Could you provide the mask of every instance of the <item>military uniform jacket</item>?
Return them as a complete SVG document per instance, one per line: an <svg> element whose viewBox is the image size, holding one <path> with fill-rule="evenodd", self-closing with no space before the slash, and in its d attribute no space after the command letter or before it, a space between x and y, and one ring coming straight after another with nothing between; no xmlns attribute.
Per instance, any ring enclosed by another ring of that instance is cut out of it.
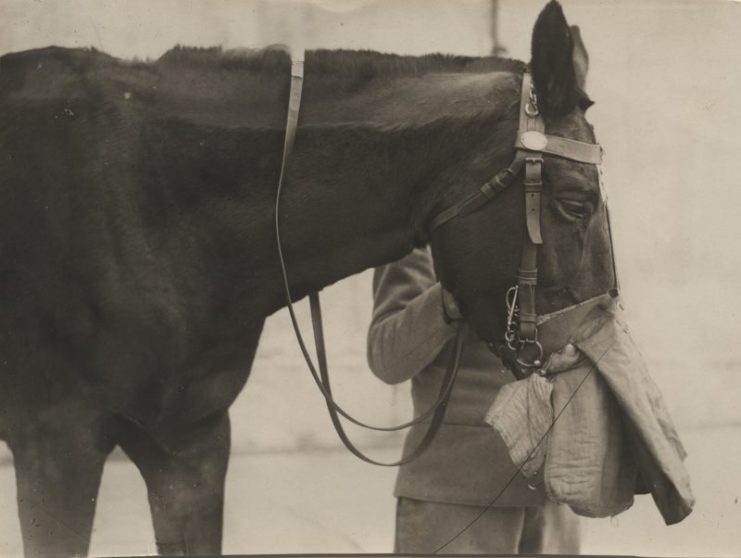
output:
<svg viewBox="0 0 741 558"><path fill-rule="evenodd" d="M516 379L489 350L484 342L471 333L466 341L457 379L441 428L426 451L414 461L400 467L394 491L395 496L438 502L485 506L495 501L494 506L532 506L542 504L546 498L541 487L531 488L509 458L506 446L497 433L483 421L500 387ZM457 326L445 321L441 301L441 287L435 277L427 249L417 249L404 259L376 269L373 278L374 310L368 336L368 362L373 373L383 381L393 385L410 379L415 416L425 411L436 401L443 375L452 355ZM423 436L428 422L411 427L405 440L404 455L409 454Z"/></svg>

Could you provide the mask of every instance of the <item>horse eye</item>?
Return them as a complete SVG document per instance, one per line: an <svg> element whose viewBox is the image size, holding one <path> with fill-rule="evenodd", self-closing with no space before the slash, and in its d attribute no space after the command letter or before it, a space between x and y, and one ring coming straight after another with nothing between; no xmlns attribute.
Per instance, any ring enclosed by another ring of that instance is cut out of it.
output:
<svg viewBox="0 0 741 558"><path fill-rule="evenodd" d="M586 200L566 199L559 199L555 201L555 206L559 215L569 221L574 221L583 219L589 216L594 210L594 206L591 202Z"/></svg>

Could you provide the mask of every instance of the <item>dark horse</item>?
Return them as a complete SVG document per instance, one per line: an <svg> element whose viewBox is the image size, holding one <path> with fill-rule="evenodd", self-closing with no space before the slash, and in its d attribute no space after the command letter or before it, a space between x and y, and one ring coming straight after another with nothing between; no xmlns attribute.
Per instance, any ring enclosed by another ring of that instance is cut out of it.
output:
<svg viewBox="0 0 741 558"><path fill-rule="evenodd" d="M230 446L228 409L247 380L265 318L285 305L276 253L273 211L283 142L290 69L289 55L276 49L238 55L212 50L173 49L154 63L123 62L96 51L48 48L2 56L0 60L0 436L14 453L19 511L26 555L86 554L105 457L120 445L145 479L160 552L206 554L220 552L224 482ZM525 65L518 61L429 55L415 59L369 52L308 52L301 119L281 205L283 246L295 299L352 274L402 257L414 247L432 242L439 269L479 336L492 341L504 331L504 293L513 282L523 236L522 180L481 210L429 233L430 218L477 188L511 161L518 116L520 84ZM538 308L543 314L606 291L612 276L607 227L594 166L546 156ZM594 142L584 111L590 103L583 89L587 59L577 32L568 28L559 5L553 2L542 11L534 30L531 69L549 134Z"/></svg>

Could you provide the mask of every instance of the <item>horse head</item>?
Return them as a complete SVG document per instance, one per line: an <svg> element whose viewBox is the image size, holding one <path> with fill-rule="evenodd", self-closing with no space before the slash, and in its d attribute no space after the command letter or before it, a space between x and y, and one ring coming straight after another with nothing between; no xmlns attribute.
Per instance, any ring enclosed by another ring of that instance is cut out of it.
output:
<svg viewBox="0 0 741 558"><path fill-rule="evenodd" d="M497 192L491 200L479 193L480 182L470 181L450 187L452 193L440 200L437 215L443 219L433 220L431 243L438 273L444 286L455 295L465 317L482 339L501 349L509 317L506 299L515 285L532 286L532 313L539 316L551 313L608 292L616 286L608 217L601 186L598 165L586 160L599 158L601 152L585 113L591 102L584 91L588 58L577 28L568 26L559 4L553 1L544 8L535 25L532 38L532 58L529 65L533 86L532 92L524 91L519 81L509 85L511 108L504 123L492 130L492 141L489 153L472 161L480 168L466 176L497 176L491 183ZM542 179L538 203L527 208L525 185L536 173L521 161L514 172L498 172L529 156L542 157L537 173ZM571 158L539 150L544 141L560 142L560 138L577 141L577 151L590 151L590 156ZM522 142L523 112L537 111L544 134L539 132ZM525 244L534 242L537 247L531 258L534 270L523 270ZM459 201L457 208L454 199L481 199L472 204L476 210L469 211ZM527 274L536 269L537 286L528 283ZM526 211L535 213L532 223L527 223ZM511 179L511 183L500 189L502 179ZM456 218L449 218L451 204L455 208Z"/></svg>

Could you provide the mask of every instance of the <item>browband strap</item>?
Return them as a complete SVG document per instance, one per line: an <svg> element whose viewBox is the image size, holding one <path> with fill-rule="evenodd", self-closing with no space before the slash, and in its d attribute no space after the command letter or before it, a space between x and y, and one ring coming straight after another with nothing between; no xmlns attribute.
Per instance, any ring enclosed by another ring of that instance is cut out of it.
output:
<svg viewBox="0 0 741 558"><path fill-rule="evenodd" d="M542 148L533 150L535 151L579 162L597 165L602 164L602 147L598 144L586 143L571 139L558 136L543 134L545 140L545 144ZM523 134L519 134L515 144L515 149L532 150L525 142L528 142L528 137L523 138Z"/></svg>

